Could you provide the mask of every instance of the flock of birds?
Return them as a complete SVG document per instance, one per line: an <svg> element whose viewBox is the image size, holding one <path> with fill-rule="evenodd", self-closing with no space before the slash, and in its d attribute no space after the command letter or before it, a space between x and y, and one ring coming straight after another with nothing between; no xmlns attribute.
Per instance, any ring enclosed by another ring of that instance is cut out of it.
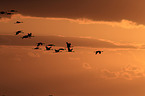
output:
<svg viewBox="0 0 145 96"><path fill-rule="evenodd" d="M0 14L5 15L12 15L16 12L18 11L15 10L12 10L8 11L0 11Z"/></svg>
<svg viewBox="0 0 145 96"><path fill-rule="evenodd" d="M53 44L49 44L45 45L45 49L46 51L53 50L52 47L56 45ZM66 42L67 45L67 51L70 52L75 52L72 50L74 49L70 47L72 47L71 44L71 43ZM64 50L66 50L65 48L58 48L60 49L55 49L55 53L62 52ZM39 44L38 42L36 48L33 49L41 49L39 47L43 45L46 43L39 42Z"/></svg>
<svg viewBox="0 0 145 96"><path fill-rule="evenodd" d="M39 47L43 45L45 45L45 46L45 50L50 51L48 50L53 50L52 47L56 45L54 44L46 44L46 46L45 43L39 42L38 44L37 42L37 46L33 49L37 50L42 48ZM0 11L0 15L11 15L16 14L14 13L18 11L15 10L12 10L8 11ZM71 44L72 43L66 42L67 48L67 52L74 52L72 47ZM23 39L25 39L30 38L35 36L32 36L32 33L28 33L28 34L21 37ZM61 48L57 49L53 49L55 50L55 53L62 52L64 50L66 50L66 48ZM24 32L20 30L18 31L17 31L15 35L20 35L18 34L24 33ZM95 54L100 54L104 51L100 51L99 50L95 51ZM19 24L24 22L18 21L17 21L13 24ZM48 96L52 96L54 95L50 95ZM6 95L1 95L4 96Z"/></svg>
<svg viewBox="0 0 145 96"><path fill-rule="evenodd" d="M18 11L14 10L9 10L11 11L0 11L0 15L12 15L16 13ZM66 42L67 47L67 53L68 52L74 52L72 47L71 44L72 43ZM45 47L45 48L47 51L52 50L53 50L52 47L56 45L53 44L47 44ZM32 37L32 33L28 33L28 34L21 37L23 39L34 37L33 35ZM36 44L38 45L34 48L36 50L41 48L39 47L45 44L45 43L40 42ZM58 48L60 49L55 49L55 53L62 52L64 50L66 50L65 48ZM100 51L99 50L95 51L95 54L100 54L104 51ZM20 30L16 32L16 35L19 35L20 33L24 33L24 32ZM24 22L18 21L17 21L13 24L19 24Z"/></svg>

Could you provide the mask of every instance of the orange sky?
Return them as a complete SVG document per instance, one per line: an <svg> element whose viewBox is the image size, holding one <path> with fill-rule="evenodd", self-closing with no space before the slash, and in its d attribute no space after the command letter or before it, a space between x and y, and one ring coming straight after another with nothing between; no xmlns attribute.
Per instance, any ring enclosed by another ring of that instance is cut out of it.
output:
<svg viewBox="0 0 145 96"><path fill-rule="evenodd" d="M122 20L121 22L115 22L97 21L92 21L88 19L78 19L72 20L74 19L58 18L44 18L32 17L19 15L15 15L11 17L13 18L11 19L2 19L0 22L1 29L0 33L3 34L7 34L12 35L16 33L14 32L18 30L22 30L26 33L32 32L33 34L38 35L44 36L53 35L57 35L69 37L81 37L90 38L101 39L110 40L115 42L132 43L143 43L145 42L144 37L145 26L140 24L139 25L134 22L126 20ZM18 25L16 24L12 24L17 20L19 20L24 22L26 23Z"/></svg>
<svg viewBox="0 0 145 96"><path fill-rule="evenodd" d="M56 0L52 1L48 0L42 0L41 2L37 0L33 2L31 0L28 5L28 0L20 2L17 0L12 1L6 0L0 7L0 11L3 10L16 9L20 11L18 13L8 17L4 15L0 15L2 17L0 20L0 87L0 95L13 96L48 96L50 93L54 96L145 96L144 88L145 89L144 83L145 79L145 63L144 58L145 38L144 40L145 31L143 7L144 1L140 1L122 0L115 1L115 0L106 1L102 0L92 0L92 2L85 0L82 2L81 0L75 1L70 0L69 2L65 0L60 1ZM65 50L59 53L54 53L54 48L55 49L66 48L65 42L71 42L73 47L74 52L68 52ZM53 42L56 46L52 47L53 50L47 51L45 49L45 45ZM37 42L42 42L47 43L39 48L41 50L34 50ZM21 37L31 32L34 37L30 39L21 39ZM23 30L25 32L17 36L14 33L19 30ZM95 55L95 50L101 50L103 54ZM21 24L14 24L17 20L25 22ZM7 3L10 6L6 6Z"/></svg>
<svg viewBox="0 0 145 96"><path fill-rule="evenodd" d="M121 22L91 21L87 19L77 20L61 18L47 18L29 17L20 15L16 15L9 19L2 19L0 22L1 29L0 33L1 33L0 53L1 69L0 78L2 78L0 84L1 94L4 94L12 96L46 96L49 94L54 94L54 96L107 96L129 96L144 95L144 89L143 85L145 75L144 68L145 70L144 53L144 41L143 37L145 28L144 25L138 25L131 21L125 20ZM37 42L41 41L49 43L54 43L57 45L52 49L57 49L60 47L66 47L65 43L67 40L73 44L75 52L71 53L67 53L66 51L56 54L51 51L44 51L45 49L43 45L40 50L33 50ZM32 32L35 37L27 40L22 40L20 37L29 32ZM15 32L20 29L24 31L24 34L20 34L20 36L15 36ZM95 51L96 49L105 51L100 55L95 55ZM18 19L25 23L19 25L15 25L14 22ZM12 37L8 36L12 34ZM137 37L141 37L137 39Z"/></svg>
<svg viewBox="0 0 145 96"><path fill-rule="evenodd" d="M12 96L32 96L30 95L39 96L47 96L47 94L53 94L56 96L97 96L95 95L104 96L108 95L111 96L129 96L144 95L144 83L145 75L144 68L145 70L144 61L144 50L115 50L103 49L104 53L101 55L95 55L94 52L95 49L89 48L85 48L75 47L75 52L73 53L62 52L57 54L53 53L53 51L33 50L32 49L33 46L26 47L26 46L21 47L19 46L0 46L1 65L0 69L1 71L0 75L1 81L0 83L1 87L1 94L6 94Z"/></svg>

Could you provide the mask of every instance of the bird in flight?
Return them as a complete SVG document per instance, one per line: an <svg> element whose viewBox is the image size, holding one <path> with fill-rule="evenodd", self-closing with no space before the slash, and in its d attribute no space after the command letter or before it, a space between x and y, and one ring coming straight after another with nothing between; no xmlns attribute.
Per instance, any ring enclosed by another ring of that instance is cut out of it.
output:
<svg viewBox="0 0 145 96"><path fill-rule="evenodd" d="M7 12L6 14L9 15L13 15L14 13Z"/></svg>
<svg viewBox="0 0 145 96"><path fill-rule="evenodd" d="M35 36L32 36L32 33L28 33L28 34L23 36L22 39L25 38L30 38Z"/></svg>
<svg viewBox="0 0 145 96"><path fill-rule="evenodd" d="M55 53L56 53L60 52L59 48L57 51L55 48Z"/></svg>
<svg viewBox="0 0 145 96"><path fill-rule="evenodd" d="M47 47L48 46L44 47L47 49L45 50L51 50L52 47Z"/></svg>
<svg viewBox="0 0 145 96"><path fill-rule="evenodd" d="M45 44L45 43L40 42L36 44L38 45L36 46L39 46Z"/></svg>
<svg viewBox="0 0 145 96"><path fill-rule="evenodd" d="M15 24L17 24L24 23L20 21L16 21Z"/></svg>
<svg viewBox="0 0 145 96"><path fill-rule="evenodd" d="M30 38L29 37L28 35L23 35L25 36L21 37L22 39L26 38Z"/></svg>
<svg viewBox="0 0 145 96"><path fill-rule="evenodd" d="M71 50L69 47L68 52L74 52L72 48Z"/></svg>
<svg viewBox="0 0 145 96"><path fill-rule="evenodd" d="M66 42L67 46L67 48L70 48L71 47L71 43Z"/></svg>
<svg viewBox="0 0 145 96"><path fill-rule="evenodd" d="M71 43L66 42L67 46L68 52L74 52L72 48L71 50L72 45L71 47Z"/></svg>
<svg viewBox="0 0 145 96"><path fill-rule="evenodd" d="M5 11L1 11L0 14L6 14L6 12Z"/></svg>
<svg viewBox="0 0 145 96"><path fill-rule="evenodd" d="M28 33L28 37L35 37L31 35L33 34L32 33Z"/></svg>
<svg viewBox="0 0 145 96"><path fill-rule="evenodd" d="M17 31L16 34L17 35L21 33L25 33L21 31Z"/></svg>
<svg viewBox="0 0 145 96"><path fill-rule="evenodd" d="M100 54L104 51L96 51L95 54Z"/></svg>
<svg viewBox="0 0 145 96"><path fill-rule="evenodd" d="M15 10L10 10L10 12L18 12Z"/></svg>

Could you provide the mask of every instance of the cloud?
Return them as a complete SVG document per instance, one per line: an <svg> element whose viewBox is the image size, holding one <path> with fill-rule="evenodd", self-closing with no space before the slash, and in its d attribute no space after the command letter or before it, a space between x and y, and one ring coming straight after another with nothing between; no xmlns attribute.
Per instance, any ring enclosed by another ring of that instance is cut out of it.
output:
<svg viewBox="0 0 145 96"><path fill-rule="evenodd" d="M135 22L129 20L123 19L119 21L94 21L89 19L83 18L82 19L78 19L72 20L74 19L70 20L72 19L67 19L72 21L75 22L76 22L80 24L102 24L109 25L113 27L119 27L128 29L139 28L145 28L145 26L142 24L138 24Z"/></svg>
<svg viewBox="0 0 145 96"><path fill-rule="evenodd" d="M9 35L0 35L0 39L1 39L0 45L10 45L25 46L36 46L36 42L44 42L50 44L48 43L53 43L57 45L57 46L61 46L65 47L67 45L64 43L68 41L71 42L73 46L87 47L100 48L134 48L132 49L136 48L135 46L126 44L119 44L108 41L95 39L82 38L74 37L68 37L52 36L38 36L34 38L30 39L26 39L24 40L18 37Z"/></svg>
<svg viewBox="0 0 145 96"><path fill-rule="evenodd" d="M145 45L144 44L140 44L139 47L141 49L145 49Z"/></svg>
<svg viewBox="0 0 145 96"><path fill-rule="evenodd" d="M144 0L140 0L140 2L136 1L128 0L108 0L110 1L102 0L76 0L78 1L71 0L67 1L69 0L38 0L32 1L24 0L26 1L12 0L14 1L8 0L4 0L6 1L1 2L0 10L6 10L15 9L19 11L19 13L24 14L22 15L41 17L48 17L67 18L71 18L75 19L82 18L86 18L98 21L120 21L123 19L130 20L139 23L145 24L144 17L145 17L144 10L145 9L144 5L145 1Z"/></svg>
<svg viewBox="0 0 145 96"><path fill-rule="evenodd" d="M134 78L144 77L145 75L145 73L142 67L141 69L139 66L133 65L128 65L127 67L123 68L122 72L120 72L122 77L128 79L128 80L132 80Z"/></svg>
<svg viewBox="0 0 145 96"><path fill-rule="evenodd" d="M106 69L103 69L102 71L101 69L102 75L103 73L102 77L108 79L117 79L119 74L116 72L112 72Z"/></svg>
<svg viewBox="0 0 145 96"><path fill-rule="evenodd" d="M52 20L55 22L56 21L60 22L61 21L65 21L67 24L67 22L79 24L88 24L86 25L90 24L94 24L98 25L96 24L104 25L108 25L112 27L119 27L127 29L132 29L137 28L135 29L140 28L144 28L145 30L145 26L142 24L137 24L137 23L130 20L124 19L123 19L119 21L95 21L90 19L84 18L73 19L69 18L63 18L47 17L45 18L41 17L25 16L21 14L17 14L19 13L12 15L8 18L4 17L6 18L2 18L1 17L0 22L7 22L9 21L21 19L22 20L30 20L28 21L36 19L35 20L38 22L37 20L43 20L43 22L53 21Z"/></svg>
<svg viewBox="0 0 145 96"><path fill-rule="evenodd" d="M129 65L125 67L120 71L116 72L109 71L111 70L105 69L101 70L102 74L103 74L102 77L106 79L117 79L122 78L128 80L132 80L136 78L145 77L145 71L144 73L145 70L142 68L138 66L134 65Z"/></svg>
<svg viewBox="0 0 145 96"><path fill-rule="evenodd" d="M92 69L91 65L87 63L83 63L82 67L83 65L83 68L88 70Z"/></svg>
<svg viewBox="0 0 145 96"><path fill-rule="evenodd" d="M0 25L1 27L0 34L14 35L16 31L21 30L22 30L26 33L20 35L21 37L29 32L33 33L33 35L45 36L52 35L57 35L63 37L63 36L68 37L76 37L92 39L92 38L99 39L103 39L110 40L118 42L133 42L144 43L145 40L143 39L145 28L145 26L136 23L132 21L127 20L123 20L119 22L95 21L94 21L87 19L77 19L59 18L44 18L40 17L24 16L20 14L16 14L11 17L11 19L7 18L4 18L0 20ZM17 26L18 25L13 23L17 21L18 20L23 21L24 23Z"/></svg>

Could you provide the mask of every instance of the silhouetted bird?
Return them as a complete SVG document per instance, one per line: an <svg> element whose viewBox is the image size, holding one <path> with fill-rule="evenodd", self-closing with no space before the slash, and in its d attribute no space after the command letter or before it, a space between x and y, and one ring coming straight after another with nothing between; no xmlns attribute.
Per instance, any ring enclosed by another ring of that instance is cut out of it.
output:
<svg viewBox="0 0 145 96"><path fill-rule="evenodd" d="M28 36L31 37L32 35L32 33L28 33Z"/></svg>
<svg viewBox="0 0 145 96"><path fill-rule="evenodd" d="M25 38L35 37L31 35L33 34L32 33L28 33L28 35L23 36L22 39Z"/></svg>
<svg viewBox="0 0 145 96"><path fill-rule="evenodd" d="M31 35L33 34L32 33L28 33L28 37L35 37Z"/></svg>
<svg viewBox="0 0 145 96"><path fill-rule="evenodd" d="M39 46L45 44L45 43L40 42L36 44L38 45L36 46Z"/></svg>
<svg viewBox="0 0 145 96"><path fill-rule="evenodd" d="M5 11L1 11L0 14L6 14L6 12Z"/></svg>
<svg viewBox="0 0 145 96"><path fill-rule="evenodd" d="M18 12L15 10L10 10L10 12Z"/></svg>
<svg viewBox="0 0 145 96"><path fill-rule="evenodd" d="M31 37L32 35L32 33L28 33L28 36Z"/></svg>
<svg viewBox="0 0 145 96"><path fill-rule="evenodd" d="M49 44L46 46L56 46L53 44Z"/></svg>
<svg viewBox="0 0 145 96"><path fill-rule="evenodd" d="M68 52L75 52L71 50L74 50L72 49L71 48L71 43L66 42L67 46Z"/></svg>
<svg viewBox="0 0 145 96"><path fill-rule="evenodd" d="M96 54L100 54L104 51L96 51Z"/></svg>
<svg viewBox="0 0 145 96"><path fill-rule="evenodd" d="M61 52L59 51L61 50L56 50L55 48L55 53Z"/></svg>
<svg viewBox="0 0 145 96"><path fill-rule="evenodd" d="M28 37L30 36L26 35L22 37L22 39L26 38L30 38Z"/></svg>
<svg viewBox="0 0 145 96"><path fill-rule="evenodd" d="M45 50L51 50L52 47L47 47L48 46L44 47L47 49Z"/></svg>
<svg viewBox="0 0 145 96"><path fill-rule="evenodd" d="M17 35L20 33L25 33L21 31L17 31L16 34Z"/></svg>
<svg viewBox="0 0 145 96"><path fill-rule="evenodd" d="M71 47L71 43L66 42L67 46L67 48L70 48Z"/></svg>
<svg viewBox="0 0 145 96"><path fill-rule="evenodd" d="M13 13L8 12L5 14L10 15L15 14Z"/></svg>
<svg viewBox="0 0 145 96"><path fill-rule="evenodd" d="M72 48L71 50L69 47L68 52L74 52Z"/></svg>
<svg viewBox="0 0 145 96"><path fill-rule="evenodd" d="M16 21L16 23L14 24L19 24L24 22Z"/></svg>

